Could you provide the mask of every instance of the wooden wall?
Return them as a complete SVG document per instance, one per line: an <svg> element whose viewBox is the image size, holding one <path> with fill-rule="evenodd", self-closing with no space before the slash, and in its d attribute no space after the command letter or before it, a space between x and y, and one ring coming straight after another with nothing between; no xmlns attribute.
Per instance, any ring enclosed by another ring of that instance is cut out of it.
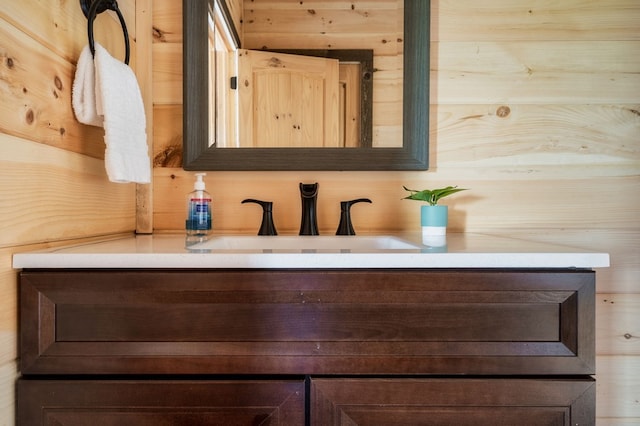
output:
<svg viewBox="0 0 640 426"><path fill-rule="evenodd" d="M421 172L209 172L205 180L214 200L213 219L216 232L256 233L260 220L260 211L239 203L248 196L274 201L274 218L280 233L297 233L300 221L298 182L319 182L319 225L322 233L334 233L339 220L339 200L367 196L374 204L355 207L352 213L357 232L384 232L416 229L419 217L417 203L399 200L405 195L402 186L425 188L453 184L472 189L448 199L453 231L504 233L518 237L557 242L612 253L612 268L598 270L597 353L598 404L597 413L600 425L640 424L640 175L640 3L636 0L584 1L432 0L430 171ZM181 10L174 0L154 1L153 67L155 154L153 219L156 232L181 230L184 222L184 199L195 177L181 169ZM319 26L324 16L336 16L326 9L342 3L314 0L295 2L272 0L245 1L243 34L247 43L259 44L261 30L266 38L279 38L268 25L252 32L248 23L249 12L288 16L283 10L291 7L314 11ZM379 133L387 135L383 127L397 125L382 112L376 116ZM327 36L334 44L350 42L342 34ZM318 42L317 32L306 36Z"/></svg>
<svg viewBox="0 0 640 426"><path fill-rule="evenodd" d="M71 106L71 90L77 58L87 42L87 22L77 1L61 2L43 2L38 0L0 1L0 426L14 425L14 391L17 372L17 273L11 268L12 253L103 237L110 234L132 233L136 228L136 185L109 183L104 170L103 130L79 124L75 119ZM116 15L101 14L95 21L95 38L116 57L124 59L124 43L121 28ZM139 70L148 58L149 47L141 61L136 54L136 21L151 13L143 8L145 1L120 0L119 5L127 23L132 50L131 64Z"/></svg>

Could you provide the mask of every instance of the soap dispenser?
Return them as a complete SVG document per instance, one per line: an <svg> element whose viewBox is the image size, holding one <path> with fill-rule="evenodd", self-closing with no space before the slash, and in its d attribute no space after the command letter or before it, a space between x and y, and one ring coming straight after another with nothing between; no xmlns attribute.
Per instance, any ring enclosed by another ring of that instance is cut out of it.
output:
<svg viewBox="0 0 640 426"><path fill-rule="evenodd" d="M198 242L206 239L212 227L211 204L211 195L206 191L203 177L207 174L203 173L197 173L193 191L188 194L187 203L187 217L185 226L187 237L192 242Z"/></svg>

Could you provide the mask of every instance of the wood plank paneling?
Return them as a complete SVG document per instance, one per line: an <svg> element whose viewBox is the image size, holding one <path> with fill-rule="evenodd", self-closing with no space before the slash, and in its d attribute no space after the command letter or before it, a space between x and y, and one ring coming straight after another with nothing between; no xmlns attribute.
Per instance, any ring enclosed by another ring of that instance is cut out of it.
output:
<svg viewBox="0 0 640 426"><path fill-rule="evenodd" d="M518 40L569 40L573 39L592 40L640 40L638 29L638 20L639 6L637 0L608 0L606 4L581 0L564 0L560 2L534 1L525 3L508 0L492 0L488 2L479 2L472 0L432 0L432 39L436 41L497 40L505 41Z"/></svg>
<svg viewBox="0 0 640 426"><path fill-rule="evenodd" d="M146 120L146 129L149 157L153 152L153 98L152 94L153 82L153 65L151 52L153 43L152 34L147 30L153 27L153 0L136 0L135 5L136 28L148 29L140 32L136 42L137 67L136 72L144 105ZM153 181L149 184L136 184L136 233L153 233L153 214L152 210L153 188Z"/></svg>
<svg viewBox="0 0 640 426"><path fill-rule="evenodd" d="M16 385L15 381L18 376L18 370L16 361L11 361L0 365L0 424L3 426L15 425L15 389Z"/></svg>
<svg viewBox="0 0 640 426"><path fill-rule="evenodd" d="M182 165L182 149L183 139L182 122L183 118L182 109L182 105L156 105L154 108L154 134L155 135L153 146L153 161L154 167L169 167L180 168Z"/></svg>
<svg viewBox="0 0 640 426"><path fill-rule="evenodd" d="M636 177L603 177L591 180L562 176L564 169L560 165L551 172L537 172L543 177L533 180L531 172L511 169L476 170L460 168L450 169L428 180L429 186L442 186L453 183L472 190L451 198L446 204L450 207L450 231L479 232L504 229L549 228L583 229L592 227L624 229L636 220L640 201L630 200L628 194L640 193L640 183ZM322 233L334 233L339 221L340 201L368 196L374 203L357 208L352 211L354 227L362 232L418 230L420 203L400 199L407 195L401 186L416 187L426 186L420 172L394 172L374 177L362 172L305 172L267 173L255 172L241 173L209 172L206 177L207 187L213 198L214 231L252 231L256 220L246 207L239 204L246 197L261 197L274 203L274 220L279 231L297 233L300 222L298 182L319 182L318 224ZM193 186L193 175L180 169L167 169L155 168L154 173L155 185L161 195L154 200L154 211L157 229L181 229L184 222L184 205L175 201L183 199ZM612 186L618 189L607 196L608 202L620 204L616 209L607 209L606 215L594 207L594 193L607 193ZM528 179L516 177L521 174L530 175Z"/></svg>
<svg viewBox="0 0 640 426"><path fill-rule="evenodd" d="M87 21L80 7L78 2L69 2L62 7L57 4L35 0L22 0L18 1L6 1L0 2L0 17L15 26L23 32L29 34L38 45L69 62L75 63L83 47L88 44ZM104 47L114 56L118 58L124 58L125 46L120 23L115 12L109 11L97 16L94 22L94 39ZM136 34L134 1L120 1L118 5L126 22L132 48L135 47Z"/></svg>
<svg viewBox="0 0 640 426"><path fill-rule="evenodd" d="M245 4L243 28L245 37L255 36L267 33L288 34L293 40L297 34L316 34L316 39L322 39L324 34L356 34L361 40L371 35L376 35L376 40L382 43L378 34L386 34L390 36L385 40L394 40L393 35L397 32L400 13L399 3L395 0L372 2L343 2L324 3L315 1L295 2L276 2L256 1ZM265 41L266 46L272 47L269 42Z"/></svg>
<svg viewBox="0 0 640 426"><path fill-rule="evenodd" d="M153 5L153 39L154 43L181 43L183 35L182 32L182 2L178 1L155 1Z"/></svg>
<svg viewBox="0 0 640 426"><path fill-rule="evenodd" d="M640 88L640 74L628 71L640 69L640 41L559 41L496 42L441 42L436 46L432 45L432 66L434 70L431 74L432 102L439 104L468 104L505 102L535 104L593 104L624 103L637 104Z"/></svg>
<svg viewBox="0 0 640 426"><path fill-rule="evenodd" d="M83 125L76 121L71 105L71 93L75 70L75 64L82 48L87 44L86 20L78 4L65 8L52 8L41 2L27 1L23 2L3 2L0 11L0 17L8 16L9 20L0 19L0 36L3 60L0 77L4 96L0 96L0 130L6 133L99 158L104 158L103 130L96 127ZM101 14L94 23L95 40L99 42L116 57L124 58L124 44L120 22L107 14ZM131 37L135 36L135 16L128 6L122 6L123 11ZM131 65L135 68L135 40L131 40ZM50 15L51 9L55 9L53 20ZM20 30L28 27L28 35ZM72 36L73 42L64 41Z"/></svg>
<svg viewBox="0 0 640 426"><path fill-rule="evenodd" d="M640 294L598 294L596 304L597 345L596 350L599 355L627 355L640 356L640 351L640 309Z"/></svg>
<svg viewBox="0 0 640 426"><path fill-rule="evenodd" d="M637 175L640 156L637 140L640 133L640 116L635 113L640 105L545 105L527 105L495 104L491 105L433 105L431 116L434 129L430 142L432 153L431 168L438 172L459 175L458 168L464 168L463 175L471 178L493 176L501 180L507 175L512 180L556 179L560 176L622 177ZM154 156L181 156L182 132L182 113L180 104L164 104L155 106L156 125L161 127L154 143ZM395 116L398 107L384 110L373 119L382 124L374 129L379 139L390 135L385 130L402 132L386 119ZM181 162L167 162L160 159L155 164L161 167L180 167Z"/></svg>
<svg viewBox="0 0 640 426"><path fill-rule="evenodd" d="M61 240L124 232L135 229L135 185L109 184L103 161L41 144L0 134L0 169L2 173L0 192L3 200L12 200L0 203L0 247L37 243L43 241Z"/></svg>
<svg viewBox="0 0 640 426"><path fill-rule="evenodd" d="M0 249L0 366L14 361L17 356L17 275L11 266L13 249Z"/></svg>
<svg viewBox="0 0 640 426"><path fill-rule="evenodd" d="M182 44L172 43L153 43L153 101L155 105L168 104L182 104Z"/></svg>
<svg viewBox="0 0 640 426"><path fill-rule="evenodd" d="M617 167L606 171L607 176L637 175L637 168L640 163L640 150L637 142L640 131L640 104L616 105L591 105L569 104L546 105L514 104L506 102L501 104L481 105L434 105L432 114L435 124L436 137L430 141L436 143L438 159L437 164L448 167L466 167L515 170L522 167L528 167L526 180L536 176L545 177L539 168L546 166L579 167L582 174L596 175L603 166L612 165ZM566 170L568 176L577 173Z"/></svg>
<svg viewBox="0 0 640 426"><path fill-rule="evenodd" d="M0 20L0 41L3 59L0 70L0 78L2 94L0 98L0 131L5 133L98 158L104 158L103 130L96 127L83 125L76 121L71 105L71 91L75 70L74 66L3 20Z"/></svg>
<svg viewBox="0 0 640 426"><path fill-rule="evenodd" d="M640 356L602 356L596 358L596 382L597 390L596 411L598 419L598 425L608 426L612 424L603 419L611 418L617 421L636 419L640 418Z"/></svg>

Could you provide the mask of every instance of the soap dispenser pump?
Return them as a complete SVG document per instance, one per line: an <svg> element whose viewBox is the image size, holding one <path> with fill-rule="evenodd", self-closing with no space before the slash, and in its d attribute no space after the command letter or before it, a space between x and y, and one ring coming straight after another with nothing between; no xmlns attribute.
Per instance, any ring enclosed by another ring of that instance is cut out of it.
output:
<svg viewBox="0 0 640 426"><path fill-rule="evenodd" d="M207 174L203 173L197 173L193 191L188 194L187 203L187 217L185 225L187 237L193 237L202 239L206 239L212 227L211 204L211 195L206 191L203 177Z"/></svg>

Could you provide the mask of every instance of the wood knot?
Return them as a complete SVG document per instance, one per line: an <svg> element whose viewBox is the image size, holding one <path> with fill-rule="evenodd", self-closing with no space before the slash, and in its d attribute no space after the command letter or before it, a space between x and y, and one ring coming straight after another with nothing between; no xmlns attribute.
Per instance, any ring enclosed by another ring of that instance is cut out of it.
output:
<svg viewBox="0 0 640 426"><path fill-rule="evenodd" d="M29 109L26 114L26 120L27 124L33 124L35 117L34 113L32 109Z"/></svg>
<svg viewBox="0 0 640 426"><path fill-rule="evenodd" d="M14 63L13 59L9 57L9 58L6 59L6 64L9 69L12 69L14 67Z"/></svg>
<svg viewBox="0 0 640 426"><path fill-rule="evenodd" d="M182 146L179 140L174 140L171 145L166 148L162 151L155 155L153 162L153 167L180 167L182 164Z"/></svg>
<svg viewBox="0 0 640 426"><path fill-rule="evenodd" d="M54 80L54 84L56 88L60 91L64 90L63 89L63 85L61 79L57 76L55 76Z"/></svg>
<svg viewBox="0 0 640 426"><path fill-rule="evenodd" d="M275 57L273 57L269 59L268 64L269 67L278 68L283 68L283 65L281 60Z"/></svg>
<svg viewBox="0 0 640 426"><path fill-rule="evenodd" d="M165 34L160 28L154 26L153 28L152 26L152 35L153 39L161 41L166 41Z"/></svg>
<svg viewBox="0 0 640 426"><path fill-rule="evenodd" d="M510 109L508 106L500 106L496 111L496 115L501 118L504 118L510 115L511 110Z"/></svg>

